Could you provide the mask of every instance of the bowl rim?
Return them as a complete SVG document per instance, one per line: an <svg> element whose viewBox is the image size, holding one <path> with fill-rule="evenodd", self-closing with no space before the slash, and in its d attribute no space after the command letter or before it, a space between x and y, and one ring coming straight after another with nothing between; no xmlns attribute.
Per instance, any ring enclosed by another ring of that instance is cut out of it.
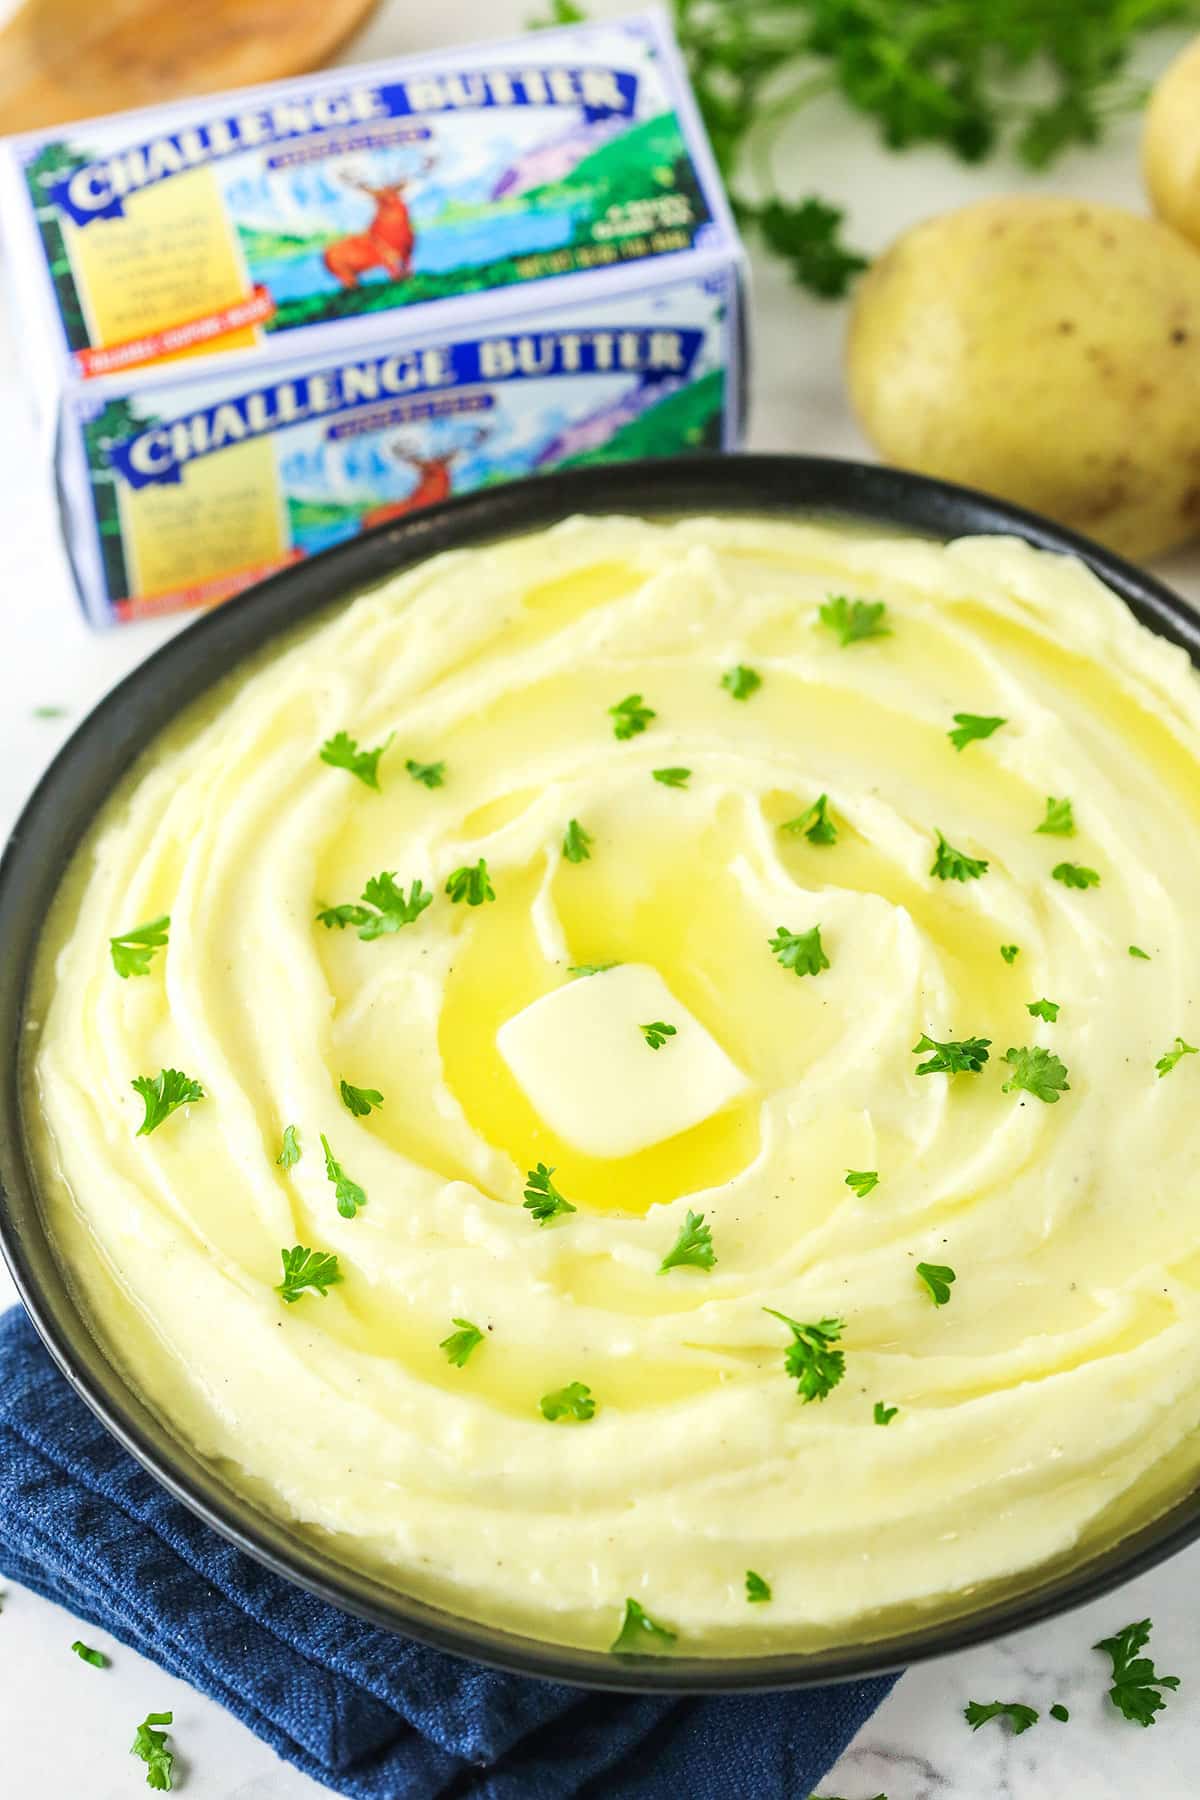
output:
<svg viewBox="0 0 1200 1800"><path fill-rule="evenodd" d="M224 677L232 667L305 618L443 550L476 547L577 514L733 513L850 520L940 538L994 531L1082 559L1148 628L1184 649L1200 669L1200 617L1164 584L1098 545L1039 516L971 489L904 471L839 458L705 454L564 470L463 495L390 523L287 568L198 618L135 667L78 725L32 790L0 860L0 1042L8 1050L0 1080L0 1246L22 1301L46 1349L74 1389L127 1452L188 1509L257 1562L342 1610L431 1647L511 1672L595 1689L692 1694L779 1690L877 1675L976 1645L1090 1602L1200 1538L1200 1483L1146 1524L1074 1566L1019 1585L1004 1594L882 1638L800 1652L619 1659L479 1622L414 1597L334 1556L240 1494L157 1420L93 1337L59 1266L38 1204L33 1162L22 1120L20 1047L40 921L71 857L120 773L182 709Z"/></svg>

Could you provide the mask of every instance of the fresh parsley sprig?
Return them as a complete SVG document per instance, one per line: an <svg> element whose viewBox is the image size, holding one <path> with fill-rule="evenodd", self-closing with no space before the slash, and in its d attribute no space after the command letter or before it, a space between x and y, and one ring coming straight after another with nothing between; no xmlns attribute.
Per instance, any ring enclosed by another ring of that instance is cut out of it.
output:
<svg viewBox="0 0 1200 1800"><path fill-rule="evenodd" d="M610 1647L610 1653L620 1655L660 1654L670 1650L677 1640L676 1633L653 1619L633 1597L626 1599L621 1626L617 1636Z"/></svg>
<svg viewBox="0 0 1200 1800"><path fill-rule="evenodd" d="M795 933L782 926L777 927L776 935L769 940L769 946L783 968L791 970L799 977L816 975L832 966L821 942L821 928L819 924L802 933Z"/></svg>
<svg viewBox="0 0 1200 1800"><path fill-rule="evenodd" d="M973 1730L977 1730L984 1724L995 1719L1007 1719L1013 1735L1019 1735L1037 1723L1040 1715L1037 1710L1023 1703L995 1701L986 1704L970 1701L964 1709L964 1717Z"/></svg>
<svg viewBox="0 0 1200 1800"><path fill-rule="evenodd" d="M859 1171L848 1169L845 1175L844 1182L859 1198L863 1198L868 1194L878 1185L879 1177L877 1171Z"/></svg>
<svg viewBox="0 0 1200 1800"><path fill-rule="evenodd" d="M110 939L110 956L117 975L124 979L149 975L151 962L157 950L167 945L170 922L170 915L164 915L139 925Z"/></svg>
<svg viewBox="0 0 1200 1800"><path fill-rule="evenodd" d="M873 1421L878 1426L887 1426L893 1417L897 1415L899 1408L895 1406L887 1406L883 1401L875 1401L873 1411Z"/></svg>
<svg viewBox="0 0 1200 1800"><path fill-rule="evenodd" d="M484 1339L484 1333L470 1321L455 1317L451 1322L457 1329L440 1341L439 1345L452 1365L459 1368L463 1367L473 1352Z"/></svg>
<svg viewBox="0 0 1200 1800"><path fill-rule="evenodd" d="M962 1040L938 1041L923 1033L913 1049L914 1054L933 1053L926 1061L918 1065L915 1073L919 1076L935 1073L955 1074L980 1072L988 1060L991 1040L979 1036Z"/></svg>
<svg viewBox="0 0 1200 1800"><path fill-rule="evenodd" d="M937 1308L948 1303L951 1297L951 1285L956 1281L956 1272L950 1266L919 1262L915 1268L915 1273L929 1291Z"/></svg>
<svg viewBox="0 0 1200 1800"><path fill-rule="evenodd" d="M359 1209L367 1205L367 1192L350 1178L340 1163L334 1156L326 1136L321 1133L320 1140L324 1152L326 1177L335 1186L335 1199L339 1214L348 1219L355 1218Z"/></svg>
<svg viewBox="0 0 1200 1800"><path fill-rule="evenodd" d="M753 695L762 685L762 677L754 669L739 663L725 672L721 677L720 686L735 700L744 701Z"/></svg>
<svg viewBox="0 0 1200 1800"><path fill-rule="evenodd" d="M346 903L332 907L320 902L315 918L328 929L344 929L348 926L356 927L360 939L365 942L396 933L404 926L415 922L432 903L433 895L419 878L412 882L407 896L397 884L394 872L385 871L367 880L362 893L362 904Z"/></svg>
<svg viewBox="0 0 1200 1800"><path fill-rule="evenodd" d="M342 1078L339 1085L340 1096L348 1111L356 1117L368 1117L372 1110L382 1108L385 1099L379 1090L358 1088Z"/></svg>
<svg viewBox="0 0 1200 1800"><path fill-rule="evenodd" d="M580 824L575 818L568 821L561 847L563 857L574 865L590 859L593 838Z"/></svg>
<svg viewBox="0 0 1200 1800"><path fill-rule="evenodd" d="M613 729L615 737L619 740L627 740L645 731L650 723L657 715L654 710L644 705L641 693L633 693L607 709L614 722Z"/></svg>
<svg viewBox="0 0 1200 1800"><path fill-rule="evenodd" d="M972 858L950 844L939 829L937 833L937 848L934 861L929 871L931 875L942 880L953 880L961 882L982 877L987 872L989 865L988 860Z"/></svg>
<svg viewBox="0 0 1200 1800"><path fill-rule="evenodd" d="M873 601L841 595L829 595L818 611L818 623L836 635L844 648L859 642L891 635L891 627L886 621L887 607L884 601Z"/></svg>
<svg viewBox="0 0 1200 1800"><path fill-rule="evenodd" d="M1031 1016L1039 1017L1048 1022L1056 1022L1061 1010L1061 1005L1045 998L1026 1003L1026 1009Z"/></svg>
<svg viewBox="0 0 1200 1800"><path fill-rule="evenodd" d="M174 1753L167 1746L167 1731L155 1728L173 1725L173 1711L148 1714L136 1730L130 1753L146 1763L146 1785L154 1791L171 1791Z"/></svg>
<svg viewBox="0 0 1200 1800"><path fill-rule="evenodd" d="M179 1070L165 1067L156 1077L142 1075L133 1079L130 1084L144 1102L144 1117L135 1135L148 1135L157 1129L178 1107L205 1099L205 1091L200 1083Z"/></svg>
<svg viewBox="0 0 1200 1800"><path fill-rule="evenodd" d="M280 1292L286 1304L294 1304L307 1290L315 1291L322 1299L326 1296L329 1288L343 1279L338 1266L338 1256L334 1253L319 1251L297 1244L290 1249L281 1249L284 1278L275 1291Z"/></svg>
<svg viewBox="0 0 1200 1800"><path fill-rule="evenodd" d="M1036 833L1069 837L1075 834L1075 824L1072 803L1069 798L1058 798L1051 796L1046 799L1046 813L1044 819L1034 829Z"/></svg>
<svg viewBox="0 0 1200 1800"><path fill-rule="evenodd" d="M745 1577L746 1601L751 1604L769 1602L772 1598L772 1591L769 1583L759 1574L752 1570L746 1570Z"/></svg>
<svg viewBox="0 0 1200 1800"><path fill-rule="evenodd" d="M1069 888L1083 890L1100 885L1101 879L1100 875L1096 870L1086 866L1064 861L1056 865L1051 872L1053 878Z"/></svg>
<svg viewBox="0 0 1200 1800"><path fill-rule="evenodd" d="M466 902L471 908L496 899L495 891L489 875L486 859L480 858L476 865L461 866L450 874L445 885L445 890L452 903Z"/></svg>
<svg viewBox="0 0 1200 1800"><path fill-rule="evenodd" d="M280 1153L276 1159L277 1165L288 1172L300 1159L302 1154L297 1125L289 1124L284 1128Z"/></svg>
<svg viewBox="0 0 1200 1800"><path fill-rule="evenodd" d="M711 1229L705 1222L705 1215L688 1210L685 1222L680 1229L675 1243L659 1265L658 1273L663 1274L676 1267L691 1267L710 1272L717 1260L712 1243Z"/></svg>
<svg viewBox="0 0 1200 1800"><path fill-rule="evenodd" d="M360 750L356 739L342 729L321 745L319 758L329 766L345 770L376 792L380 791L378 768L380 759L392 742L394 732L381 744L370 750Z"/></svg>
<svg viewBox="0 0 1200 1800"><path fill-rule="evenodd" d="M588 1386L578 1381L572 1381L561 1389L545 1394L539 1402L540 1410L547 1421L554 1422L561 1420L587 1422L593 1418L597 1409L597 1405Z"/></svg>
<svg viewBox="0 0 1200 1800"><path fill-rule="evenodd" d="M555 1172L555 1166L548 1166L539 1161L534 1169L527 1172L523 1203L524 1208L530 1211L534 1219L541 1227L560 1215L574 1212L578 1209L563 1196L553 1182L552 1177Z"/></svg>
<svg viewBox="0 0 1200 1800"><path fill-rule="evenodd" d="M828 810L828 796L823 792L803 813L792 819L782 822L779 829L793 835L803 835L807 841L816 846L830 846L837 842L838 829Z"/></svg>
<svg viewBox="0 0 1200 1800"><path fill-rule="evenodd" d="M966 712L957 712L952 715L956 725L946 733L950 741L960 753L970 742L986 740L1009 721L1004 717L979 715Z"/></svg>
<svg viewBox="0 0 1200 1800"><path fill-rule="evenodd" d="M1111 1703L1129 1721L1147 1727L1155 1724L1155 1716L1166 1704L1162 1690L1174 1691L1181 1685L1178 1677L1158 1674L1152 1660L1139 1654L1147 1644L1152 1628L1150 1619L1129 1624L1112 1637L1100 1641L1092 1647L1107 1654L1112 1663L1112 1683L1108 1691Z"/></svg>
<svg viewBox="0 0 1200 1800"><path fill-rule="evenodd" d="M1187 1055L1199 1053L1196 1046L1192 1046L1180 1036L1176 1036L1174 1048L1163 1054L1154 1065L1160 1079L1174 1070L1181 1060Z"/></svg>
<svg viewBox="0 0 1200 1800"><path fill-rule="evenodd" d="M663 785L673 788L685 788L692 773L690 768L679 766L670 766L651 770L653 779Z"/></svg>
<svg viewBox="0 0 1200 1800"><path fill-rule="evenodd" d="M431 790L443 786L445 779L446 762L442 760L424 763L409 757L405 763L405 769L414 780Z"/></svg>
<svg viewBox="0 0 1200 1800"><path fill-rule="evenodd" d="M671 1038L677 1036L677 1027L662 1020L639 1025L637 1028L642 1034L649 1048L656 1051L662 1047Z"/></svg>
<svg viewBox="0 0 1200 1800"><path fill-rule="evenodd" d="M764 1311L783 1322L793 1334L793 1340L786 1350L784 1359L786 1374L797 1382L797 1391L803 1402L822 1401L843 1378L845 1371L845 1354L834 1347L846 1326L840 1318L824 1318L816 1323L801 1323L774 1309L763 1307Z"/></svg>
<svg viewBox="0 0 1200 1800"><path fill-rule="evenodd" d="M1002 1084L1002 1092L1025 1091L1047 1104L1057 1103L1063 1092L1069 1091L1068 1068L1058 1056L1042 1046L1010 1047L1004 1055L1010 1066L1009 1078Z"/></svg>

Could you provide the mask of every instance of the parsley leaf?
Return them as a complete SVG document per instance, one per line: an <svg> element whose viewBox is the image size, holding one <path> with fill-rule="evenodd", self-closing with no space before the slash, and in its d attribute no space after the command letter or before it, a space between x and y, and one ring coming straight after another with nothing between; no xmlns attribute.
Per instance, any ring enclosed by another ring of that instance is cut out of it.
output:
<svg viewBox="0 0 1200 1800"><path fill-rule="evenodd" d="M757 226L767 247L789 264L794 281L822 299L838 299L847 292L852 278L868 266L868 260L856 251L846 248L839 238L845 212L813 195L798 202L786 202L775 196L762 205L754 205L739 197L735 205L740 224Z"/></svg>
<svg viewBox="0 0 1200 1800"><path fill-rule="evenodd" d="M929 871L931 875L943 880L955 880L961 882L981 877L988 870L988 860L971 858L948 843L940 829L937 833L938 843L935 859Z"/></svg>
<svg viewBox="0 0 1200 1800"><path fill-rule="evenodd" d="M1097 871L1088 867L1067 862L1061 862L1051 870L1052 878L1062 883L1068 887L1082 890L1100 885L1101 877Z"/></svg>
<svg viewBox="0 0 1200 1800"><path fill-rule="evenodd" d="M596 1409L596 1403L588 1386L578 1381L572 1381L561 1389L544 1395L539 1402L541 1413L548 1421L553 1422L563 1419L584 1422L593 1419Z"/></svg>
<svg viewBox="0 0 1200 1800"><path fill-rule="evenodd" d="M1148 1727L1155 1722L1155 1715L1166 1705L1161 1689L1174 1690L1181 1684L1177 1676L1158 1676L1152 1660L1138 1654L1147 1644L1152 1628L1150 1619L1146 1619L1127 1626L1113 1637L1100 1641L1093 1647L1108 1654L1112 1664L1112 1684L1108 1692L1113 1706L1132 1722Z"/></svg>
<svg viewBox="0 0 1200 1800"><path fill-rule="evenodd" d="M1000 953L1005 962L1011 965L1019 954L1019 946L1011 944L1000 946Z"/></svg>
<svg viewBox="0 0 1200 1800"><path fill-rule="evenodd" d="M139 1758L147 1765L146 1786L157 1791L170 1791L172 1787L172 1769L175 1755L166 1747L167 1732L153 1728L160 1726L170 1726L173 1722L173 1711L152 1713L137 1727L130 1753Z"/></svg>
<svg viewBox="0 0 1200 1800"><path fill-rule="evenodd" d="M319 758L328 765L348 771L374 791L380 791L378 776L379 760L392 741L394 733L374 749L360 751L356 740L342 729L320 746Z"/></svg>
<svg viewBox="0 0 1200 1800"><path fill-rule="evenodd" d="M377 1090L359 1088L342 1079L339 1090L343 1103L355 1117L368 1117L373 1109L381 1108L383 1104L383 1095Z"/></svg>
<svg viewBox="0 0 1200 1800"><path fill-rule="evenodd" d="M90 1647L79 1640L75 1640L71 1645L71 1650L82 1660L95 1668L104 1669L109 1666L109 1658L99 1650Z"/></svg>
<svg viewBox="0 0 1200 1800"><path fill-rule="evenodd" d="M555 26L585 22L588 14L572 0L551 0L548 12L545 16L531 16L527 21L527 28L531 30L549 29Z"/></svg>
<svg viewBox="0 0 1200 1800"><path fill-rule="evenodd" d="M1070 1715L1068 1708L1061 1703L1054 1703L1049 1709L1049 1716L1060 1722L1065 1722L1069 1721Z"/></svg>
<svg viewBox="0 0 1200 1800"><path fill-rule="evenodd" d="M355 926L362 941L369 942L398 931L404 926L414 922L433 901L433 893L425 889L420 878L413 881L407 897L396 883L394 872L383 871L366 882L362 896L363 904L348 903L332 907L321 904L315 918L328 929Z"/></svg>
<svg viewBox="0 0 1200 1800"><path fill-rule="evenodd" d="M1017 1736L1038 1722L1039 1714L1037 1710L1022 1703L997 1701L987 1704L970 1701L964 1709L964 1717L974 1730L978 1730L984 1723L1000 1718L1008 1718L1013 1734Z"/></svg>
<svg viewBox="0 0 1200 1800"><path fill-rule="evenodd" d="M891 635L891 627L884 622L887 609L884 601L872 602L859 598L852 599L844 595L830 595L818 610L819 622L838 636L843 647L847 647L856 642Z"/></svg>
<svg viewBox="0 0 1200 1800"><path fill-rule="evenodd" d="M1060 1004L1044 998L1026 1004L1026 1008L1031 1016L1043 1018L1046 1022L1056 1022L1061 1008Z"/></svg>
<svg viewBox="0 0 1200 1800"><path fill-rule="evenodd" d="M1027 1047L1011 1047L1005 1054L1005 1060L1012 1066L1009 1078L1002 1086L1002 1092L1026 1091L1048 1104L1057 1103L1062 1092L1069 1091L1068 1069L1058 1056L1041 1046Z"/></svg>
<svg viewBox="0 0 1200 1800"><path fill-rule="evenodd" d="M599 963L568 966L567 973L572 978L584 977L599 974L621 965L617 961Z"/></svg>
<svg viewBox="0 0 1200 1800"><path fill-rule="evenodd" d="M293 1123L284 1128L280 1153L276 1160L277 1164L286 1171L291 1169L301 1158L301 1147L299 1142L298 1129Z"/></svg>
<svg viewBox="0 0 1200 1800"><path fill-rule="evenodd" d="M607 710L614 721L614 735L619 740L627 740L645 731L648 725L657 715L654 710L643 705L641 693L633 693Z"/></svg>
<svg viewBox="0 0 1200 1800"><path fill-rule="evenodd" d="M916 1072L918 1076L939 1072L954 1075L960 1073L978 1073L987 1061L992 1040L979 1037L964 1040L944 1042L932 1039L928 1034L923 1034L913 1049L914 1055L929 1051L934 1053L928 1060L917 1067Z"/></svg>
<svg viewBox="0 0 1200 1800"><path fill-rule="evenodd" d="M689 768L674 766L652 770L652 776L655 781L672 788L682 788L686 786L692 772Z"/></svg>
<svg viewBox="0 0 1200 1800"><path fill-rule="evenodd" d="M1128 953L1131 958L1143 960L1152 960L1151 956L1138 946L1131 944L1128 948Z"/></svg>
<svg viewBox="0 0 1200 1800"><path fill-rule="evenodd" d="M339 1214L348 1219L354 1219L359 1208L367 1205L367 1195L364 1189L351 1179L334 1156L325 1135L321 1133L320 1140L325 1156L325 1170L328 1180L335 1185L335 1198Z"/></svg>
<svg viewBox="0 0 1200 1800"><path fill-rule="evenodd" d="M453 904L465 901L471 908L480 905L487 901L494 901L496 897L488 872L486 859L480 858L476 865L461 867L451 873L446 882L445 890Z"/></svg>
<svg viewBox="0 0 1200 1800"><path fill-rule="evenodd" d="M971 742L987 739L997 730L1008 722L1005 717L977 715L966 712L957 712L952 715L956 726L946 734L959 753Z"/></svg>
<svg viewBox="0 0 1200 1800"><path fill-rule="evenodd" d="M538 1224L543 1226L557 1216L577 1211L576 1207L561 1194L551 1179L555 1171L555 1166L547 1166L539 1160L535 1169L527 1172L523 1204Z"/></svg>
<svg viewBox="0 0 1200 1800"><path fill-rule="evenodd" d="M405 768L412 778L431 790L444 785L446 765L444 760L424 763L409 757L405 763Z"/></svg>
<svg viewBox="0 0 1200 1800"><path fill-rule="evenodd" d="M169 914L134 927L130 930L110 938L110 955L115 972L123 979L147 975L156 950L168 943Z"/></svg>
<svg viewBox="0 0 1200 1800"><path fill-rule="evenodd" d="M668 1039L677 1035L677 1027L663 1021L657 1021L641 1025L637 1027L642 1033L647 1044L652 1050L658 1050L665 1044Z"/></svg>
<svg viewBox="0 0 1200 1800"><path fill-rule="evenodd" d="M899 1410L896 1406L887 1407L883 1401L876 1401L874 1405L873 1414L874 1423L879 1426L887 1426Z"/></svg>
<svg viewBox="0 0 1200 1800"><path fill-rule="evenodd" d="M562 842L562 854L567 861L577 864L590 859L590 847L594 839L579 823L576 819L572 818L568 823Z"/></svg>
<svg viewBox="0 0 1200 1800"><path fill-rule="evenodd" d="M879 1177L877 1171L858 1171L847 1169L845 1177L845 1185L853 1190L858 1197L863 1198L878 1185Z"/></svg>
<svg viewBox="0 0 1200 1800"><path fill-rule="evenodd" d="M794 933L782 926L778 927L776 935L769 940L769 946L783 968L793 970L798 977L818 974L831 966L822 944L819 924L806 932Z"/></svg>
<svg viewBox="0 0 1200 1800"><path fill-rule="evenodd" d="M915 1273L928 1289L937 1308L947 1304L951 1298L950 1287L956 1279L956 1272L948 1266L921 1262L916 1265Z"/></svg>
<svg viewBox="0 0 1200 1800"><path fill-rule="evenodd" d="M1160 1079L1172 1071L1185 1055L1198 1053L1197 1048L1187 1043L1180 1035L1175 1040L1175 1047L1166 1053L1156 1062L1155 1067Z"/></svg>
<svg viewBox="0 0 1200 1800"><path fill-rule="evenodd" d="M612 1654L627 1655L659 1654L669 1649L676 1642L677 1634L651 1618L634 1598L627 1598L620 1631L609 1649Z"/></svg>
<svg viewBox="0 0 1200 1800"><path fill-rule="evenodd" d="M746 1599L749 1604L769 1602L772 1598L772 1591L768 1582L760 1575L752 1570L747 1570L745 1576Z"/></svg>
<svg viewBox="0 0 1200 1800"><path fill-rule="evenodd" d="M445 1353L449 1362L456 1367L463 1367L474 1350L483 1341L484 1333L470 1321L455 1317L451 1323L459 1329L440 1341L439 1346Z"/></svg>
<svg viewBox="0 0 1200 1800"><path fill-rule="evenodd" d="M680 1228L675 1244L661 1262L657 1273L661 1274L677 1267L692 1267L707 1271L712 1269L717 1260L712 1244L711 1232L703 1213L694 1213L688 1210L685 1222Z"/></svg>
<svg viewBox="0 0 1200 1800"><path fill-rule="evenodd" d="M284 1278L276 1289L288 1305L296 1302L306 1290L311 1289L324 1299L329 1287L343 1280L338 1267L338 1256L334 1253L317 1251L297 1244L291 1249L281 1249Z"/></svg>
<svg viewBox="0 0 1200 1800"><path fill-rule="evenodd" d="M724 672L719 685L736 700L746 700L762 686L762 677L753 669L741 663Z"/></svg>
<svg viewBox="0 0 1200 1800"><path fill-rule="evenodd" d="M1036 833L1069 837L1075 834L1075 825L1071 800L1067 798L1056 798L1051 796L1046 799L1046 815L1042 822L1034 828Z"/></svg>
<svg viewBox="0 0 1200 1800"><path fill-rule="evenodd" d="M793 1341L785 1353L785 1369L788 1376L796 1380L800 1397L806 1404L816 1400L822 1401L842 1379L845 1372L845 1358L842 1352L833 1348L844 1329L844 1321L838 1318L824 1318L814 1324L802 1324L770 1307L762 1310L784 1322L793 1333Z"/></svg>
<svg viewBox="0 0 1200 1800"><path fill-rule="evenodd" d="M828 812L828 797L823 792L802 814L781 824L779 829L794 835L803 835L810 843L820 846L832 845L837 841L838 829Z"/></svg>
<svg viewBox="0 0 1200 1800"><path fill-rule="evenodd" d="M200 1083L177 1069L164 1068L157 1077L141 1076L133 1079L130 1084L144 1101L144 1117L135 1135L148 1135L166 1120L178 1107L203 1099L206 1093Z"/></svg>

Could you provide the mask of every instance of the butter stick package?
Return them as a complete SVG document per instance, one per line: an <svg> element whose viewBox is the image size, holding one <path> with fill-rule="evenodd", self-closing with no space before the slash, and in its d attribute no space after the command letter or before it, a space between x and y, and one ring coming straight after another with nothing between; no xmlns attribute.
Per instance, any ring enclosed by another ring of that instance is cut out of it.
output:
<svg viewBox="0 0 1200 1800"><path fill-rule="evenodd" d="M742 254L669 30L657 12L621 21L556 28L504 43L355 68L63 127L0 144L0 206L19 321L84 609L98 624L220 599L279 565L449 493L575 461L736 445L741 415Z"/></svg>

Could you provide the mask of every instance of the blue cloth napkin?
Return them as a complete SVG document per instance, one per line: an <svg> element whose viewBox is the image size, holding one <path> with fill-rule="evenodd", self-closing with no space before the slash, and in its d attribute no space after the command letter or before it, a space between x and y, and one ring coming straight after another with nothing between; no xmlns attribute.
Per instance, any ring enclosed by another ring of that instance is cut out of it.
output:
<svg viewBox="0 0 1200 1800"><path fill-rule="evenodd" d="M501 1673L440 1653L358 1621L265 1570L197 1520L122 1450L59 1374L20 1308L0 1316L0 1572L66 1607L216 1699L294 1765L352 1800L805 1800L891 1686L890 1678L787 1694L704 1698L604 1695Z"/></svg>

